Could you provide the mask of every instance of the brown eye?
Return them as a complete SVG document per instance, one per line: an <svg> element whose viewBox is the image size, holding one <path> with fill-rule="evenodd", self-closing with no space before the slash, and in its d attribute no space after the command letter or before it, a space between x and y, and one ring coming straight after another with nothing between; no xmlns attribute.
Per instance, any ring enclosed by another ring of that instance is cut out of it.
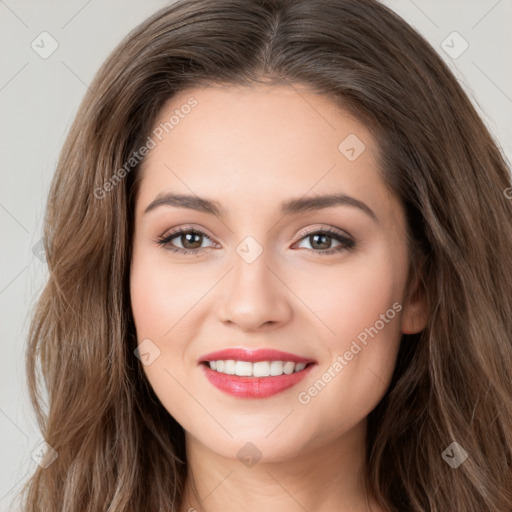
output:
<svg viewBox="0 0 512 512"><path fill-rule="evenodd" d="M206 234L199 230L180 228L181 229L174 230L157 239L157 243L165 248L174 252L185 253L196 253L205 250L201 246L205 239L212 240ZM172 241L176 239L181 246L176 247Z"/></svg>
<svg viewBox="0 0 512 512"><path fill-rule="evenodd" d="M330 229L323 229L307 234L300 240L307 240L311 247L310 251L316 252L325 255L340 252L354 247L355 243L352 239ZM337 247L332 248L332 241L334 239L340 243Z"/></svg>

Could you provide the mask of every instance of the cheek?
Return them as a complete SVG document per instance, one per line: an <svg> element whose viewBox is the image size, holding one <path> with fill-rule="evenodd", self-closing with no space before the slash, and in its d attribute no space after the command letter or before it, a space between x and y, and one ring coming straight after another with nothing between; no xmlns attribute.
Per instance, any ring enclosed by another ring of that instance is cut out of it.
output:
<svg viewBox="0 0 512 512"><path fill-rule="evenodd" d="M151 355L150 364L144 364L143 370L152 388L166 409L172 414L184 408L188 397L179 383L185 382L186 370L183 363L185 354L185 341L180 342L180 330L186 322L179 322L186 312L183 297L174 290L180 290L181 284L176 283L177 274L169 275L168 265L154 257L153 251L134 247L134 251L130 273L130 297L139 350L148 349ZM172 343L168 342L172 336Z"/></svg>
<svg viewBox="0 0 512 512"><path fill-rule="evenodd" d="M401 301L402 273L391 258L387 258L383 252L379 251L364 258L355 258L351 261L323 272L318 272L311 286L312 280L304 281L298 294L310 308L312 312L324 325L322 338L332 352L343 352L348 349L352 340L358 337L364 338L365 329L372 327L377 321L379 333L384 338L399 331L399 313L393 308L393 304ZM386 316L385 328L382 328L381 314Z"/></svg>
<svg viewBox="0 0 512 512"><path fill-rule="evenodd" d="M146 263L143 257L134 257L131 273L130 284L131 305L139 341L144 338L159 339L166 331L165 325L171 321L171 318L165 313L173 311L172 305L168 302L172 300L172 294L168 293L168 287L164 279L159 275L158 268L151 264L150 262Z"/></svg>
<svg viewBox="0 0 512 512"><path fill-rule="evenodd" d="M134 249L130 275L130 293L132 310L139 340L146 336L162 342L179 319L184 316L189 308L197 299L197 293L198 283L193 281L189 275L169 264L167 256L164 249L156 249L142 245Z"/></svg>
<svg viewBox="0 0 512 512"><path fill-rule="evenodd" d="M315 293L310 291L305 303L316 304L315 313L329 329L322 329L325 333L322 339L325 352L324 363L318 375L320 382L311 390L319 410L330 409L333 422L338 415L354 414L353 418L359 418L369 413L383 396L389 384L394 368L401 337L400 326L402 288L405 277L398 262L397 254L387 257L384 250L366 259L354 259L354 263L332 271L332 275L325 274L320 280L315 280ZM310 399L305 395L304 402Z"/></svg>
<svg viewBox="0 0 512 512"><path fill-rule="evenodd" d="M147 374L153 379L165 369L174 371L182 380L190 363L189 344L197 335L198 326L194 316L197 310L194 306L198 304L211 286L211 279L187 265L170 264L166 250L143 246L142 242L139 246L135 244L130 274L130 296L132 312L135 324L138 344L149 338L156 346L160 356L152 363L144 367ZM163 378L168 381L168 376Z"/></svg>

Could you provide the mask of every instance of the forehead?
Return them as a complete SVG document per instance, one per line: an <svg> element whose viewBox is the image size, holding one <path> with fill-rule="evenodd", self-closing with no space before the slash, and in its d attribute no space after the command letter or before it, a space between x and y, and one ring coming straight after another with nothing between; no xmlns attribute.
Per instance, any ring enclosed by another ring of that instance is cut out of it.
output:
<svg viewBox="0 0 512 512"><path fill-rule="evenodd" d="M319 149L338 149L338 145L349 135L357 136L369 154L378 151L375 142L365 126L326 96L314 93L300 85L269 86L259 85L253 87L239 86L214 86L183 91L169 100L159 114L154 127L159 140L168 139L168 143L182 144L185 140L191 142L190 135L196 135L205 144L212 142L219 146L231 148L232 153L236 153L237 148L242 148L245 153L252 148L258 154L264 149L263 157L273 149L289 159L298 158L312 152L317 160ZM246 134L254 135L252 139L247 138ZM153 155L160 153L156 150Z"/></svg>
<svg viewBox="0 0 512 512"><path fill-rule="evenodd" d="M168 191L212 197L222 202L259 205L268 209L275 202L280 204L283 198L339 192L351 195L369 203L388 202L379 208L392 208L390 193L380 176L378 147L369 130L359 121L336 105L331 99L296 85L291 86L219 87L188 89L173 97L159 113L151 136L156 143L143 162L140 198L147 205L157 193Z"/></svg>

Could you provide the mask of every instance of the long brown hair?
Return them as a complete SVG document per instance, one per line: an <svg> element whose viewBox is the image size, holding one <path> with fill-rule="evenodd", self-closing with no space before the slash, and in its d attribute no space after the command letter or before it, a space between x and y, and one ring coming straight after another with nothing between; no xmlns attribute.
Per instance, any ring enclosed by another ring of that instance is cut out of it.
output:
<svg viewBox="0 0 512 512"><path fill-rule="evenodd" d="M162 9L131 32L102 65L80 107L62 151L49 196L43 236L50 276L33 315L26 357L29 391L43 437L59 456L46 468L38 467L23 489L25 512L136 511L179 511L187 469L183 428L166 411L150 387L134 351L137 345L129 298L129 266L139 163L130 159L146 142L158 114L170 98L189 87L225 84L301 84L332 99L371 128L381 151L380 170L390 189L402 200L407 216L411 263L427 295L431 313L428 325L421 333L403 336L391 386L368 420L367 486L381 504L394 512L503 512L512 508L512 209L510 172L498 147L452 73L428 43L395 13L373 0L183 0ZM456 441L469 456L455 469L442 453ZM39 362L48 397L46 408L38 371Z"/></svg>

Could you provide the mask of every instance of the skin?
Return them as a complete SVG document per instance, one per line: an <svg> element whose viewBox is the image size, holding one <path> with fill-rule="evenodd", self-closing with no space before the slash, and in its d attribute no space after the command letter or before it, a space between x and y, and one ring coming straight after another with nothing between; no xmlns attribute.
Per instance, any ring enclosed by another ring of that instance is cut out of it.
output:
<svg viewBox="0 0 512 512"><path fill-rule="evenodd" d="M131 275L131 299L138 340L150 339L161 353L143 370L164 407L185 429L189 475L180 512L192 509L213 512L264 510L323 512L367 512L363 480L367 416L386 393L394 368L402 332L413 333L424 329L427 319L425 297L415 286L406 288L408 260L404 209L379 176L377 144L366 127L324 97L299 87L262 85L256 87L200 88L183 91L164 107L155 126L165 121L192 96L199 103L148 153L142 168L142 180L136 204ZM318 363L300 384L265 399L246 399L225 394L208 383L198 362L203 354L231 347L273 348L315 359ZM402 308L307 405L299 402L298 397L323 375L366 327L372 326L397 302ZM284 199L340 192L364 202L377 215L377 222L362 210L347 204L283 217L278 208ZM217 201L226 211L224 217L165 204L143 213L160 192L191 194ZM206 232L191 242L178 234L171 242L177 248L189 248L189 255L176 254L154 242L158 237L178 226ZM355 240L355 247L325 256L321 251L344 246L334 238L327 238L325 245L307 235L328 227ZM235 249L250 234L264 251L254 262L248 264ZM337 147L350 134L355 134L367 148L352 162ZM247 467L236 454L248 442L256 446L262 457L253 466ZM190 491L192 473L202 502L197 503ZM371 511L385 510L370 496Z"/></svg>

